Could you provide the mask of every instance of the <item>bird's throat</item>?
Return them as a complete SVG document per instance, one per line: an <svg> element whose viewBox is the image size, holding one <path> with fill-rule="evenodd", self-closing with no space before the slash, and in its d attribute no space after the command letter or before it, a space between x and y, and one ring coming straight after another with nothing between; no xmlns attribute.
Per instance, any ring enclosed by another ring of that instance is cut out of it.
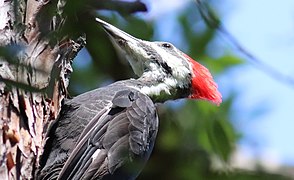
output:
<svg viewBox="0 0 294 180"><path fill-rule="evenodd" d="M152 80L149 81L148 78L139 78L138 80L143 82L144 86L141 87L140 90L142 93L146 94L155 102L164 102L168 100L172 100L181 98L185 98L189 96L190 92L189 91L189 87L188 85L178 86L179 84L176 80L172 79L168 79L168 78L156 81Z"/></svg>

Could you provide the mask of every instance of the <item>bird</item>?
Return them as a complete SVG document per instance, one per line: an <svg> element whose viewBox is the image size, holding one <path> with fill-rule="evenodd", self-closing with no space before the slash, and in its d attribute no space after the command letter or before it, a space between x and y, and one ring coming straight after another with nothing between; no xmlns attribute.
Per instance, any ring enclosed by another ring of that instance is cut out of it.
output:
<svg viewBox="0 0 294 180"><path fill-rule="evenodd" d="M217 105L222 102L222 97L214 80L208 69L178 49L170 42L148 41L137 38L98 18L95 20L102 26L118 53L125 58L138 78L118 81L106 86L87 92L65 101L58 118L50 128L44 148L44 152L41 158L37 179L80 180L100 179L123 180L129 180L136 179L144 167L149 158L154 146L159 126L159 120L156 108L156 104L183 98L205 100Z"/></svg>

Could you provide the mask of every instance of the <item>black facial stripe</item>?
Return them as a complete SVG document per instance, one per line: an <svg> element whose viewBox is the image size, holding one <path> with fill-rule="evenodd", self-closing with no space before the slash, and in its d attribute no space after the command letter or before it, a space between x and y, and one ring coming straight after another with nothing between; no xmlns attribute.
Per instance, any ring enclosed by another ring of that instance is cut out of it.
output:
<svg viewBox="0 0 294 180"><path fill-rule="evenodd" d="M158 57L153 56L149 57L151 58L153 62L155 62L158 66L162 68L165 73L168 74L172 75L172 70L170 66L165 62L160 58L162 57L156 56Z"/></svg>
<svg viewBox="0 0 294 180"><path fill-rule="evenodd" d="M143 46L143 49L147 52L147 56L148 54L152 60L161 67L163 68L164 72L171 75L172 74L172 70L170 66L165 62L162 59L158 54L158 53L155 52L154 49L149 46Z"/></svg>
<svg viewBox="0 0 294 180"><path fill-rule="evenodd" d="M167 63L162 61L160 64L162 68L163 66L164 71L168 74L172 74L172 70L170 66L169 67Z"/></svg>

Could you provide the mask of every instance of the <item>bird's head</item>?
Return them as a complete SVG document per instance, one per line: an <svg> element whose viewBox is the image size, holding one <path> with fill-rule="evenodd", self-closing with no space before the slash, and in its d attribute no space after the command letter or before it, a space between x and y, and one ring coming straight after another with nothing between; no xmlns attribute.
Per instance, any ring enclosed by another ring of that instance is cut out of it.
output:
<svg viewBox="0 0 294 180"><path fill-rule="evenodd" d="M189 97L193 99L201 99L210 101L218 105L221 103L222 99L221 95L217 88L217 85L214 81L211 74L207 68L195 61L187 55L175 47L171 43L165 42L150 42L136 38L117 28L97 18L96 20L100 23L108 34L117 51L127 59L136 75L137 75L146 82L147 86L141 88L142 91L150 96L164 96L163 100Z"/></svg>

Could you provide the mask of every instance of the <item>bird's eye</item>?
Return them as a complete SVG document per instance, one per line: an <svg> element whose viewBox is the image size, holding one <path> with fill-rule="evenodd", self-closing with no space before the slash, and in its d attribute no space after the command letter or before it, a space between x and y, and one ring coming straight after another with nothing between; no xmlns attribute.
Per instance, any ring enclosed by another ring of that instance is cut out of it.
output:
<svg viewBox="0 0 294 180"><path fill-rule="evenodd" d="M171 48L173 46L169 43L164 43L163 42L162 47L167 48Z"/></svg>

